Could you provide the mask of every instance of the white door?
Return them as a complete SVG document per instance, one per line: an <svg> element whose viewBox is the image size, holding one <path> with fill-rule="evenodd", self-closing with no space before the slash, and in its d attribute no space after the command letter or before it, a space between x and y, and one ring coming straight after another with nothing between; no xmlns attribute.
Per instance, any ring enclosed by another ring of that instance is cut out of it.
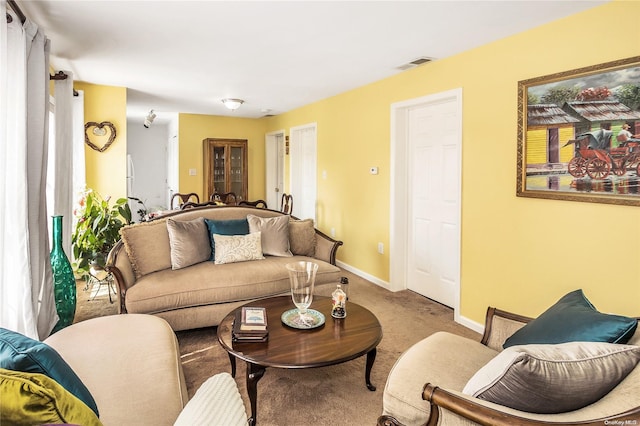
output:
<svg viewBox="0 0 640 426"><path fill-rule="evenodd" d="M267 134L265 139L266 177L265 189L267 206L271 209L276 210L280 210L281 197L284 186L284 130L279 131Z"/></svg>
<svg viewBox="0 0 640 426"><path fill-rule="evenodd" d="M293 208L292 215L304 219L309 218L316 219L317 167L317 153L316 124L306 125L292 128L290 132L291 137L290 146L290 192L293 197Z"/></svg>
<svg viewBox="0 0 640 426"><path fill-rule="evenodd" d="M404 162L395 164L399 171L404 163L405 173L394 185L396 194L401 194L405 183L404 195L394 195L395 201L401 201L400 213L392 226L392 232L397 231L400 239L404 233L406 243L398 252L405 260L395 258L395 264L403 263L400 272L395 274L396 282L398 277L406 279L407 288L448 306L458 309L460 284L460 227L461 191L461 91L455 90L444 94L423 98L412 103L399 106L395 113L396 142L399 146L395 154ZM396 244L401 245L402 240L396 240ZM392 281L395 276L392 268Z"/></svg>

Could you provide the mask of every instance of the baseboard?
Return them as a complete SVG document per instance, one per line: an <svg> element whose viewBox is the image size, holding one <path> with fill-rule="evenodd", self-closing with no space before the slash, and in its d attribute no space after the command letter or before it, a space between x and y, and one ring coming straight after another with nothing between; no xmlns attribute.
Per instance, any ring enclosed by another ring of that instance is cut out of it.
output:
<svg viewBox="0 0 640 426"><path fill-rule="evenodd" d="M481 324L475 321L468 319L468 318L461 315L457 315L455 319L456 322L468 328L481 334L483 334L484 330L484 324Z"/></svg>
<svg viewBox="0 0 640 426"><path fill-rule="evenodd" d="M352 266L340 261L336 261L337 266L352 273L385 289L389 290L390 284L387 282L369 274ZM468 328L481 334L484 332L484 325L469 319L463 316L459 315L455 315L454 321Z"/></svg>
<svg viewBox="0 0 640 426"><path fill-rule="evenodd" d="M364 279L373 283L388 290L390 287L389 283L354 267L340 261L336 261L336 266L337 266L359 276Z"/></svg>

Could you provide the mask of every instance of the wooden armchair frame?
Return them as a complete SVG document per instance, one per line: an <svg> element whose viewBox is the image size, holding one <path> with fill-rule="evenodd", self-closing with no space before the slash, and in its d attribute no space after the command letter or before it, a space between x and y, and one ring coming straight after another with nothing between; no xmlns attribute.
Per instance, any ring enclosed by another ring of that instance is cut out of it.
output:
<svg viewBox="0 0 640 426"><path fill-rule="evenodd" d="M602 418L571 422L564 421L554 422L529 419L491 408L476 402L470 398L465 398L441 388L431 383L426 383L423 389L422 399L430 403L430 411L426 426L435 426L439 424L440 410L445 409L480 425L489 426L539 426L566 425L599 426L606 424L637 424L640 420L640 406L634 408L627 411ZM489 307L486 314L485 327L481 343L490 347L497 342L493 341L496 321L503 319L511 322L525 324L532 320L532 318L497 309L493 307ZM403 426L400 422L391 415L383 415L378 418L377 426Z"/></svg>
<svg viewBox="0 0 640 426"><path fill-rule="evenodd" d="M289 194L283 193L281 199L281 212L285 213L286 214L292 214L293 206L293 196Z"/></svg>
<svg viewBox="0 0 640 426"><path fill-rule="evenodd" d="M170 208L174 210L174 202L177 198L178 202L178 207L188 202L192 202L191 199L195 199L195 202L198 203L200 202L199 195L196 193L191 192L193 193L174 193L171 198Z"/></svg>
<svg viewBox="0 0 640 426"><path fill-rule="evenodd" d="M268 208L266 201L259 199L260 200L251 201L243 200L238 203L239 206L249 206L259 208L269 209Z"/></svg>

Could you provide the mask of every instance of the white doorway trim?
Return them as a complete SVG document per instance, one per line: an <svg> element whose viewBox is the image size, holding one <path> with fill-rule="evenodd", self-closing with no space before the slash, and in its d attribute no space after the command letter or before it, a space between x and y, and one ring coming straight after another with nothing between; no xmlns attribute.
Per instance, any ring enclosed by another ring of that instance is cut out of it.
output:
<svg viewBox="0 0 640 426"><path fill-rule="evenodd" d="M406 219L408 214L409 202L407 189L409 185L408 167L409 163L408 128L407 123L409 110L414 107L440 103L444 101L455 101L458 113L460 145L462 142L462 88L452 90L391 104L391 144L390 160L391 166L390 199L390 275L389 288L392 292L406 289L407 275L407 252L408 228ZM459 321L460 295L461 281L455 294L454 311L454 320Z"/></svg>
<svg viewBox="0 0 640 426"><path fill-rule="evenodd" d="M280 210L281 196L284 191L284 163L285 159L284 146L284 139L285 131L283 129L265 134L265 200L269 208L275 210Z"/></svg>

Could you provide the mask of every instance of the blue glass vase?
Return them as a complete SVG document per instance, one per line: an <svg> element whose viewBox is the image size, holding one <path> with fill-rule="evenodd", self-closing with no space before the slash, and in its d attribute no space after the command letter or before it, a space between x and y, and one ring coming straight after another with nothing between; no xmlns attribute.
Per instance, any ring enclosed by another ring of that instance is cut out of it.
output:
<svg viewBox="0 0 640 426"><path fill-rule="evenodd" d="M76 282L72 268L62 246L62 220L63 216L53 216L53 246L50 255L50 261L53 273L54 287L54 294L57 312L59 319L52 332L52 334L72 324L75 315L76 303Z"/></svg>

